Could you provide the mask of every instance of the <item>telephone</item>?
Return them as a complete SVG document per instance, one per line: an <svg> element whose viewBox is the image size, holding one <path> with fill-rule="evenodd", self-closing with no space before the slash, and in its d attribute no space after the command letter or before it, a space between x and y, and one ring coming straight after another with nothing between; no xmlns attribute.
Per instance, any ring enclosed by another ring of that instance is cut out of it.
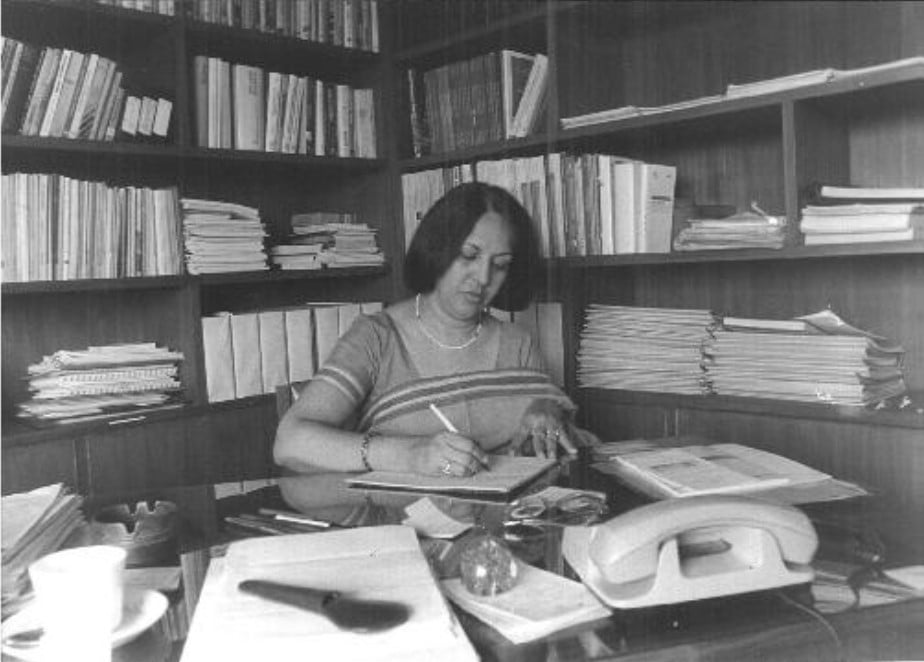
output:
<svg viewBox="0 0 924 662"><path fill-rule="evenodd" d="M703 495L660 501L637 508L594 527L567 527L562 544L565 558L587 586L605 603L616 608L627 609L677 603L762 590L812 581L814 574L810 564L818 545L818 537L808 517L797 509L739 495Z"/></svg>

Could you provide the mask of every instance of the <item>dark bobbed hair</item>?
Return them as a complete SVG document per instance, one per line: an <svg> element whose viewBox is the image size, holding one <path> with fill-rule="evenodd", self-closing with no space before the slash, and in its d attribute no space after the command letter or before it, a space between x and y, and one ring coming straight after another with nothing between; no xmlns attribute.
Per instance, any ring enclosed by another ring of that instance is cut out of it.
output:
<svg viewBox="0 0 924 662"><path fill-rule="evenodd" d="M517 311L525 309L530 302L540 260L536 236L530 216L521 204L507 191L494 185L472 182L456 186L439 199L425 214L413 237L404 261L404 278L406 286L415 293L429 293L460 254L462 245L480 218L489 211L494 211L506 220L512 230L512 259L506 280L490 305L502 310Z"/></svg>

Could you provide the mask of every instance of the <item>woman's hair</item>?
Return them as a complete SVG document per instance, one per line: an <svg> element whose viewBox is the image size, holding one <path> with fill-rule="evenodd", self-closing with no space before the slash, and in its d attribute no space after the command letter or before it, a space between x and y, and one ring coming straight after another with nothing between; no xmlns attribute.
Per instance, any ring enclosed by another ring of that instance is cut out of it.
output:
<svg viewBox="0 0 924 662"><path fill-rule="evenodd" d="M404 277L406 286L415 293L430 292L460 254L462 245L480 218L489 211L494 211L504 218L511 228L512 259L506 280L490 305L504 310L513 311L523 310L529 305L540 262L536 236L530 216L520 203L507 191L497 186L474 182L459 185L449 191L427 211L413 237L405 258Z"/></svg>

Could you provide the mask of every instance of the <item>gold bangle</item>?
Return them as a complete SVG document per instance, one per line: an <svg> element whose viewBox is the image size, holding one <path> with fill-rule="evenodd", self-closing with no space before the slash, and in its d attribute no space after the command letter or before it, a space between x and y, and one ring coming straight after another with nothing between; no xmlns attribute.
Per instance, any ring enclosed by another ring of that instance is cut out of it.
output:
<svg viewBox="0 0 924 662"><path fill-rule="evenodd" d="M369 430L364 434L362 443L360 449L360 454L363 466L368 471L373 471L373 468L369 460L369 448L373 438L381 436L380 432Z"/></svg>

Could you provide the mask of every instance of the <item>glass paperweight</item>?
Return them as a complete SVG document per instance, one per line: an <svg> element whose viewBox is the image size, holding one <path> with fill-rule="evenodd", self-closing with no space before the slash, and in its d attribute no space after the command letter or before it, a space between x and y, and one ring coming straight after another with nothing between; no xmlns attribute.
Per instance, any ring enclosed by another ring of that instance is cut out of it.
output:
<svg viewBox="0 0 924 662"><path fill-rule="evenodd" d="M517 561L505 543L499 538L485 532L476 535L466 544L461 553L460 566L462 583L470 593L482 596L492 596L505 592L515 585L518 575Z"/></svg>

